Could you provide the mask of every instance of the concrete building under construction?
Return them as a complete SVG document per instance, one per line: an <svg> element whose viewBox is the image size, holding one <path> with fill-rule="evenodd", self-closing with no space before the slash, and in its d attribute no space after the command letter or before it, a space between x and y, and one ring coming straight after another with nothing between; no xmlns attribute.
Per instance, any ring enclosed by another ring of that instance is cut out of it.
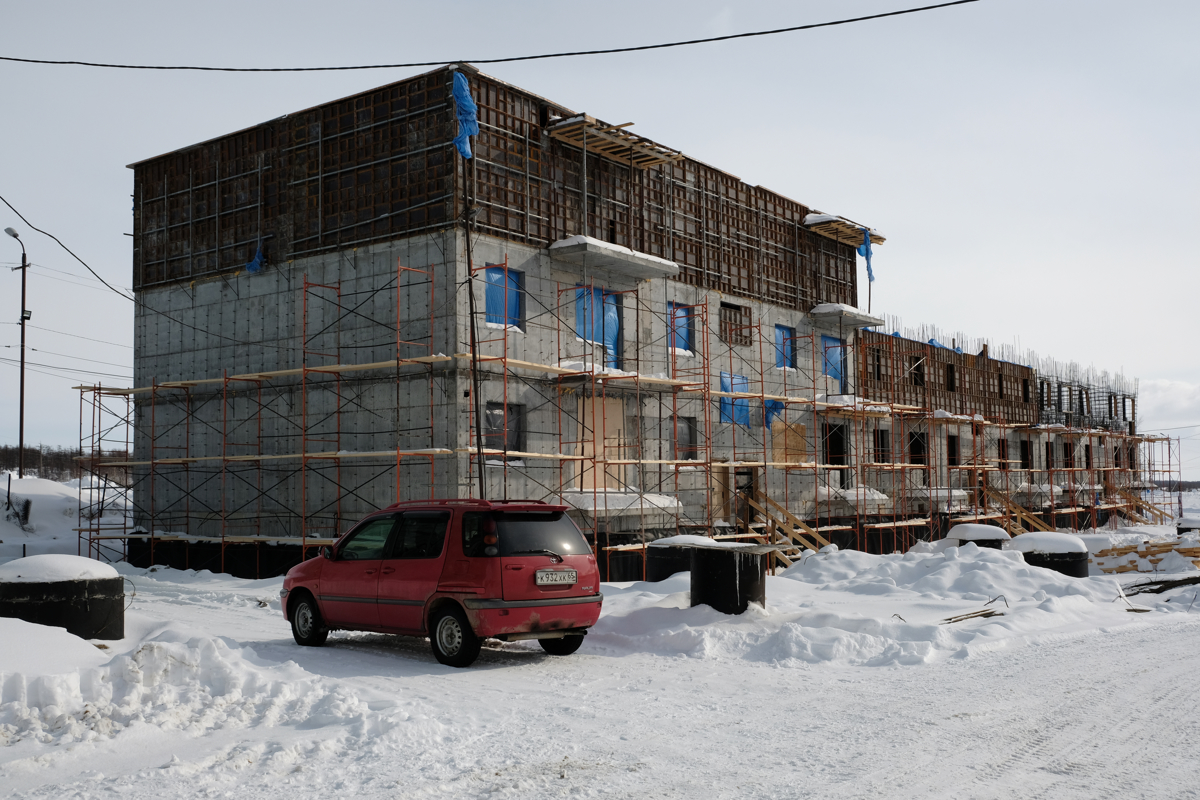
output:
<svg viewBox="0 0 1200 800"><path fill-rule="evenodd" d="M366 512L400 499L436 496L544 499L569 505L616 575L637 573L644 542L679 531L780 543L780 563L829 543L886 553L941 534L956 520L990 520L1012 530L1096 527L1114 513L1136 521L1165 515L1144 493L1154 479L1178 474L1177 445L1137 434L1135 382L955 335L909 329L859 310L856 247L885 240L867 225L810 208L656 142L456 64L134 164L135 389L85 388L82 444L98 470L121 435L132 436L135 525L116 531L83 521L81 535L94 550L111 539L147 538L152 548L181 540L242 544L327 542ZM455 73L464 74L479 112L471 159L456 150Z"/></svg>

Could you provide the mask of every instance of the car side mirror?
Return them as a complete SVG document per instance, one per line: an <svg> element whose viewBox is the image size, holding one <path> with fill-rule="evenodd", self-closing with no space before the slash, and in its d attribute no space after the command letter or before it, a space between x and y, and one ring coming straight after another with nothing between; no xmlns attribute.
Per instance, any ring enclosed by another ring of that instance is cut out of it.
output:
<svg viewBox="0 0 1200 800"><path fill-rule="evenodd" d="M332 548L328 546L322 546L319 552L321 556L332 561L334 556Z"/></svg>

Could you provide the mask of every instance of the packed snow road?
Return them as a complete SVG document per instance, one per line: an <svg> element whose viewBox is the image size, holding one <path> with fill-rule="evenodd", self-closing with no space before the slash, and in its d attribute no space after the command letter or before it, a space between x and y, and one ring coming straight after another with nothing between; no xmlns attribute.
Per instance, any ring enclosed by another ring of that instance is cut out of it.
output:
<svg viewBox="0 0 1200 800"><path fill-rule="evenodd" d="M768 607L735 618L688 606L686 574L661 583L606 585L605 615L580 652L564 659L547 656L532 642L487 647L474 667L460 671L437 664L426 641L367 634L335 634L325 648L299 648L292 640L277 600L279 581L245 581L202 573L121 569L137 586L124 640L94 653L79 640L36 639L43 656L58 654L57 670L0 655L0 788L10 797L192 796L287 797L545 797L601 795L651 797L1196 797L1194 752L1200 729L1195 686L1200 615L1195 586L1131 599L1154 611L1129 614L1112 578L1070 579L1027 566L1010 555L969 546L944 553L880 557L854 553L827 553L768 581ZM1000 608L1005 616L941 625L942 618L982 608ZM0 620L5 649L27 634L16 622Z"/></svg>

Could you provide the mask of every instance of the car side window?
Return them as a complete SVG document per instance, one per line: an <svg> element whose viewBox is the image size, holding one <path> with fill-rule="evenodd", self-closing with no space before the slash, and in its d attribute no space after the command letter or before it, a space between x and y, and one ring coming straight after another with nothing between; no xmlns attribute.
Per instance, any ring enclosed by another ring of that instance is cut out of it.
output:
<svg viewBox="0 0 1200 800"><path fill-rule="evenodd" d="M494 522L489 526L491 518L484 514L471 512L462 514L462 522L463 552L466 557L479 557L494 556L498 554L497 541Z"/></svg>
<svg viewBox="0 0 1200 800"><path fill-rule="evenodd" d="M367 560L382 559L387 541L396 521L394 517L385 517L368 522L349 536L347 540L339 549L337 556L339 560Z"/></svg>
<svg viewBox="0 0 1200 800"><path fill-rule="evenodd" d="M418 559L438 557L442 552L451 513L442 511L414 511L405 513L400 518L399 527L390 558Z"/></svg>

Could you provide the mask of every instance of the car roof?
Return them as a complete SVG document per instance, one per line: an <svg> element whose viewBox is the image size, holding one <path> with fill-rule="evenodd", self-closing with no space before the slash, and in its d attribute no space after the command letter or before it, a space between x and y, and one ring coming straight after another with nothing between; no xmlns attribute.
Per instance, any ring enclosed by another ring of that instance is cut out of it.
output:
<svg viewBox="0 0 1200 800"><path fill-rule="evenodd" d="M460 507L473 510L512 511L526 511L555 512L568 510L570 506L550 504L540 500L486 500L474 498L447 498L443 499L429 498L431 499L399 501L381 510L388 511L415 508L435 508Z"/></svg>

